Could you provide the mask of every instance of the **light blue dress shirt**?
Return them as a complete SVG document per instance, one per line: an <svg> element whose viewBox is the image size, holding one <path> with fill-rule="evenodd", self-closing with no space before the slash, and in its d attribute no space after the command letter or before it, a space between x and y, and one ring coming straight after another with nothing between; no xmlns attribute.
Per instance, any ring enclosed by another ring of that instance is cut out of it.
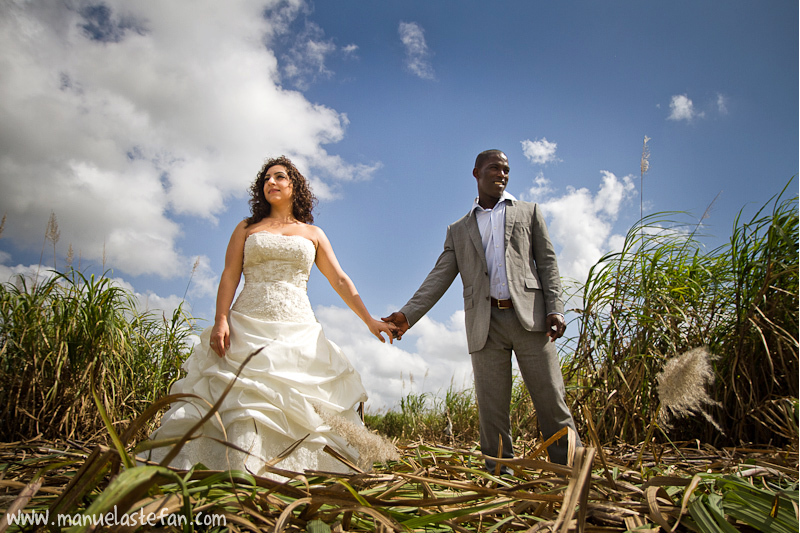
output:
<svg viewBox="0 0 800 533"><path fill-rule="evenodd" d="M514 196L504 190L500 199L493 209L485 209L480 206L477 197L473 204L484 250L490 278L490 296L499 300L510 299L505 261L505 209L507 200L517 200Z"/></svg>

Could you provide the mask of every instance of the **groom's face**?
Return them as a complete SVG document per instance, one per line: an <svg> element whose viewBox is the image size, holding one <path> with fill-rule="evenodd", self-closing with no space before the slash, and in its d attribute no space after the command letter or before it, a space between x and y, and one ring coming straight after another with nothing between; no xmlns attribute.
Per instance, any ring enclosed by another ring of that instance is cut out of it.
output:
<svg viewBox="0 0 800 533"><path fill-rule="evenodd" d="M507 157L504 153L489 154L472 172L477 181L479 201L484 208L493 207L500 198L507 185L510 169ZM483 205L486 201L491 205Z"/></svg>

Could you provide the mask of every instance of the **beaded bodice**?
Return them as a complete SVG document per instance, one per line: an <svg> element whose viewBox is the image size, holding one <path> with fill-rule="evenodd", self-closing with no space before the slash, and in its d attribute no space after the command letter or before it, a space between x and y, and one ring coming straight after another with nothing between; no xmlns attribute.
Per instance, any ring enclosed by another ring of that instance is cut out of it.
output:
<svg viewBox="0 0 800 533"><path fill-rule="evenodd" d="M232 307L233 310L262 320L292 322L308 322L316 320L306 293L308 277L315 258L316 250L312 241L300 236L290 236L261 231L249 235L245 241L243 267L245 281L243 289Z"/></svg>

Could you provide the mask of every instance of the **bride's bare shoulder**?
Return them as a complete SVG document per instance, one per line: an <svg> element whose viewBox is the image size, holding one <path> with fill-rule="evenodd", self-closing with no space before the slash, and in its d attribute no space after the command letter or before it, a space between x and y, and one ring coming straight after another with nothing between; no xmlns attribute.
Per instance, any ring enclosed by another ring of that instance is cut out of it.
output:
<svg viewBox="0 0 800 533"><path fill-rule="evenodd" d="M248 229L246 221L240 221L234 229L232 233L231 240L239 240L244 241L244 240L248 234Z"/></svg>
<svg viewBox="0 0 800 533"><path fill-rule="evenodd" d="M309 224L301 223L301 224L296 233L297 234L306 238L312 241L315 245L315 248L319 246L321 240L326 238L324 233L320 227Z"/></svg>

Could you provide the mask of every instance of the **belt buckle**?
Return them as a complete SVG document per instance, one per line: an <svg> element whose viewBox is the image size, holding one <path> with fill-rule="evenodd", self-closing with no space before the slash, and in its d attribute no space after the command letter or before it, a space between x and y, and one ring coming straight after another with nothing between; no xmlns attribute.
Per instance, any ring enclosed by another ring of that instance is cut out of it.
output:
<svg viewBox="0 0 800 533"><path fill-rule="evenodd" d="M504 300L497 300L498 304L498 309L499 309L503 310L512 308L512 306L511 305L507 305L507 306L501 303Z"/></svg>

